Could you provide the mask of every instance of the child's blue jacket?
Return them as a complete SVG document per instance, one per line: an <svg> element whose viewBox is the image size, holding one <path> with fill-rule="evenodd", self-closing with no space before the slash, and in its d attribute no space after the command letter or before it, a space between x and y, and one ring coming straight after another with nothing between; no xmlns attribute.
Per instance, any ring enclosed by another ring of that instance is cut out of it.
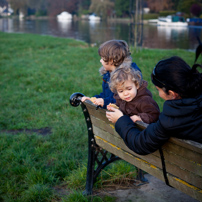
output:
<svg viewBox="0 0 202 202"><path fill-rule="evenodd" d="M103 108L107 108L105 107L110 103L116 103L116 100L113 98L114 94L110 89L109 86L110 77L110 73L108 70L107 73L103 74L102 90L102 92L98 95L96 95L93 97L100 98L104 99L104 103ZM139 70L141 73L141 71L137 65L137 64L133 62L131 65L135 70Z"/></svg>

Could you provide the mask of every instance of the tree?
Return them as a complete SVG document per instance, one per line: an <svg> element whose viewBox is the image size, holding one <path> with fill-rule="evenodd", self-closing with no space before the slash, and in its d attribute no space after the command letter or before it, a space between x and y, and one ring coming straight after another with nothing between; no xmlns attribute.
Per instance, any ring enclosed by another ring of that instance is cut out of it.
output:
<svg viewBox="0 0 202 202"><path fill-rule="evenodd" d="M116 0L115 3L115 10L116 16L121 17L128 15L127 16L131 13L129 13L130 11L130 1L120 0Z"/></svg>
<svg viewBox="0 0 202 202"><path fill-rule="evenodd" d="M47 0L34 0L36 1L29 0L29 8L34 9L37 16L38 15L46 15L47 13Z"/></svg>
<svg viewBox="0 0 202 202"><path fill-rule="evenodd" d="M73 14L77 14L78 12L78 10L79 0L73 0L75 1L69 0L66 4L66 10L71 13Z"/></svg>
<svg viewBox="0 0 202 202"><path fill-rule="evenodd" d="M48 2L48 6L47 11L48 9L48 15L51 16L55 16L59 14L60 13L62 12L60 11L65 11L65 0L56 0L58 1L47 0Z"/></svg>
<svg viewBox="0 0 202 202"><path fill-rule="evenodd" d="M89 12L89 8L91 3L91 0L79 0L78 7L78 13L79 15L83 14L87 14Z"/></svg>
<svg viewBox="0 0 202 202"><path fill-rule="evenodd" d="M0 6L3 7L8 5L6 4L8 4L6 0L0 0Z"/></svg>
<svg viewBox="0 0 202 202"><path fill-rule="evenodd" d="M109 0L92 0L89 10L89 11L94 13L102 17L102 19L106 19L107 17L108 16L109 16L114 6L114 3Z"/></svg>
<svg viewBox="0 0 202 202"><path fill-rule="evenodd" d="M9 0L9 2L11 6L11 7L14 11L14 13L18 13L21 12L26 16L27 15L27 11L29 2L29 0Z"/></svg>
<svg viewBox="0 0 202 202"><path fill-rule="evenodd" d="M35 1L31 0L8 0L11 5L12 8L16 14L20 12L21 12L26 16L28 13L28 9L33 9L36 13L40 15L41 14L42 14L46 15L47 11L47 8L48 0L33 0Z"/></svg>
<svg viewBox="0 0 202 202"><path fill-rule="evenodd" d="M180 0L172 0L172 3L173 7L172 7L174 11L175 9L177 12L178 5Z"/></svg>
<svg viewBox="0 0 202 202"><path fill-rule="evenodd" d="M75 1L69 0L59 0L55 1L51 0L47 0L48 2L48 15L53 16L55 16L63 11L66 11L72 14L78 13L78 8L79 0L73 0Z"/></svg>
<svg viewBox="0 0 202 202"><path fill-rule="evenodd" d="M80 0L80 2L79 2L81 7L83 8L81 9L85 9L88 10L90 6L91 2L91 0Z"/></svg>
<svg viewBox="0 0 202 202"><path fill-rule="evenodd" d="M192 4L196 3L196 0L180 0L178 4L178 11L185 13L189 15L190 15L190 9L192 5Z"/></svg>
<svg viewBox="0 0 202 202"><path fill-rule="evenodd" d="M173 6L173 4L172 0L147 0L148 7L149 7L151 12L153 12L157 13L161 11L168 10L172 10Z"/></svg>
<svg viewBox="0 0 202 202"><path fill-rule="evenodd" d="M198 4L193 4L191 7L190 11L194 16L199 17L201 13L201 6Z"/></svg>

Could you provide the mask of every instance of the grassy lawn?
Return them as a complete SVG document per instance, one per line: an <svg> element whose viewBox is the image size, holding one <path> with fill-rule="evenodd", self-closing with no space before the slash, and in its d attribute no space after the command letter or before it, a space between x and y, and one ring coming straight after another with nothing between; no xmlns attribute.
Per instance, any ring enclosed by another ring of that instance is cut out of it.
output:
<svg viewBox="0 0 202 202"><path fill-rule="evenodd" d="M100 93L102 80L99 74L98 70L100 66L99 57L97 51L98 47L89 47L86 43L69 39L51 37L27 34L9 34L0 32L0 138L0 201L11 202L61 201L65 202L86 201L115 201L115 199L107 196L103 197L93 196L86 197L81 194L85 187L87 159L87 131L84 118L80 107L75 108L69 105L69 98L72 93L76 92L80 92L88 96ZM192 66L195 57L194 53L183 50L157 50L143 49L138 51L132 50L132 57L142 71L144 79L149 82L148 88L152 91L154 98L162 109L163 100L159 98L154 86L151 84L150 75L154 66L161 59L176 55L181 57ZM134 167L124 162L120 161L110 166L110 168L103 171L95 185L96 188L102 188L105 183L118 183L122 179L135 177L135 171Z"/></svg>

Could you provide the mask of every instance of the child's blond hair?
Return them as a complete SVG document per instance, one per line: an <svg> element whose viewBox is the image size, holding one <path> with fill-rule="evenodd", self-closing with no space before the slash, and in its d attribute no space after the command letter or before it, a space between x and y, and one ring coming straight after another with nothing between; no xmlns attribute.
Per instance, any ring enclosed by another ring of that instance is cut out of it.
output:
<svg viewBox="0 0 202 202"><path fill-rule="evenodd" d="M140 88L142 84L142 75L140 71L136 70L130 66L130 65L126 63L122 63L115 71L111 73L111 76L109 86L111 90L113 93L117 93L117 87L121 85L124 86L125 81L130 80L135 84L137 88Z"/></svg>

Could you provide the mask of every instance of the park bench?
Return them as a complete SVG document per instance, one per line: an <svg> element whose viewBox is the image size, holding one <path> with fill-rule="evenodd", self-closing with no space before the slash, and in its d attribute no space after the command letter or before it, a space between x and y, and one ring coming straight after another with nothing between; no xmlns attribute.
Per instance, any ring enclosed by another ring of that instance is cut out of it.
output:
<svg viewBox="0 0 202 202"><path fill-rule="evenodd" d="M111 163L117 160L122 159L138 168L138 180L146 181L142 173L144 171L163 181L168 185L173 187L183 192L197 200L202 201L202 145L196 142L174 138L172 137L162 148L155 152L147 155L141 155L137 154L128 148L120 136L115 132L114 126L106 117L106 110L98 107L88 100L82 103L81 100L83 94L79 93L73 93L70 98L70 104L75 107L81 105L86 122L88 131L88 160L87 171L86 188L85 193L88 195L92 194L93 185L101 170ZM147 127L147 124L141 122L136 123L138 128L142 130Z"/></svg>

